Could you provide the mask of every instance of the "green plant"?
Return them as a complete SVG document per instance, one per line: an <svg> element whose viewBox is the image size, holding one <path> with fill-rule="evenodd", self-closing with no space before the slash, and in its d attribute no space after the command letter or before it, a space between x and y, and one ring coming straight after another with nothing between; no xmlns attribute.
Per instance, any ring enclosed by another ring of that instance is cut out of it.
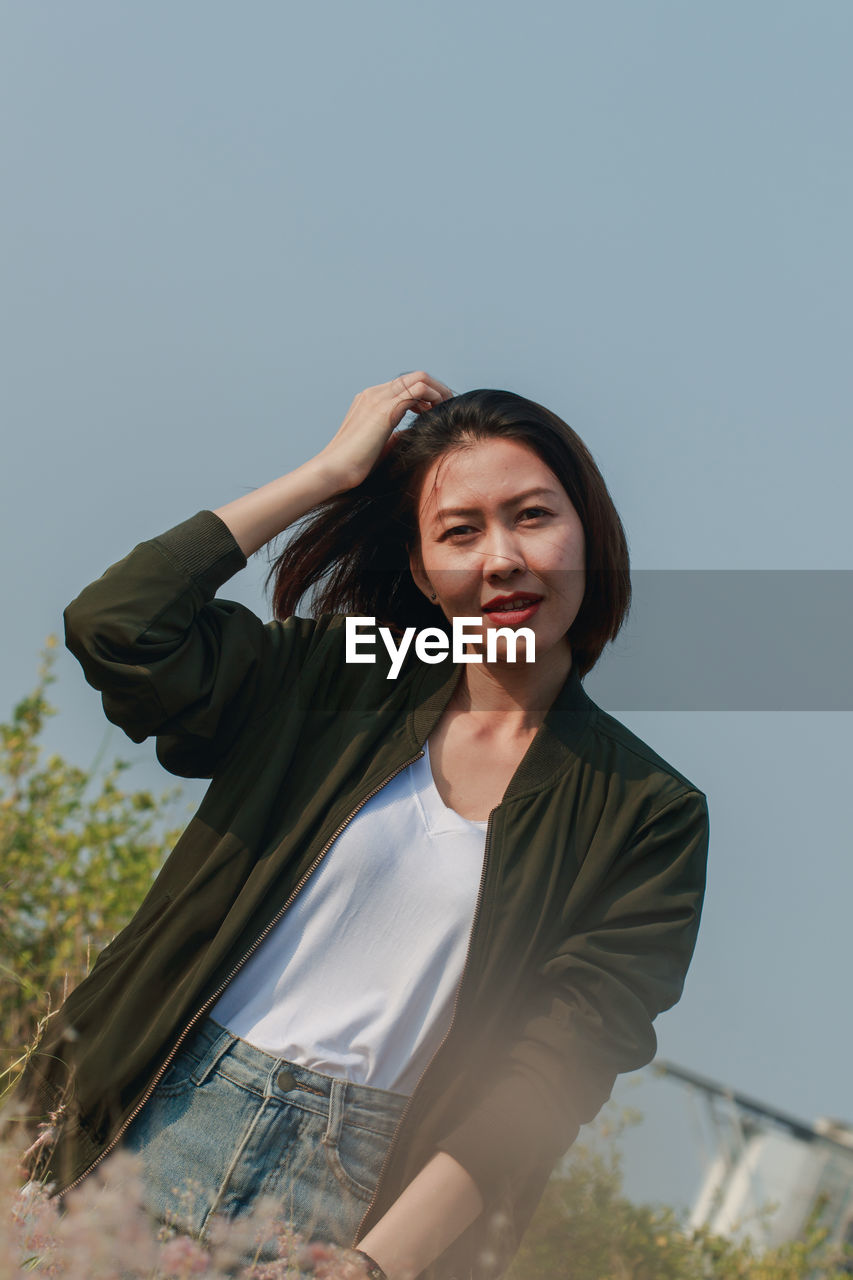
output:
<svg viewBox="0 0 853 1280"><path fill-rule="evenodd" d="M765 1252L757 1252L748 1244L738 1244L705 1230L689 1231L683 1217L667 1206L632 1203L622 1192L621 1157L613 1139L637 1113L624 1113L614 1122L613 1108L605 1108L597 1122L586 1130L548 1186L505 1280L818 1280L850 1280L850 1262L845 1270L842 1250L828 1244L819 1205L801 1238Z"/></svg>
<svg viewBox="0 0 853 1280"><path fill-rule="evenodd" d="M98 953L125 924L148 889L153 876L178 833L166 829L169 810L179 792L176 788L157 797L149 790L127 790L121 785L129 763L120 759L103 769L98 760L86 770L55 754L45 757L40 740L47 717L55 713L45 694L54 678L56 638L50 637L42 654L36 688L18 703L7 722L0 723L0 1073L13 1074L23 1048L35 1038L40 1024L88 972Z"/></svg>

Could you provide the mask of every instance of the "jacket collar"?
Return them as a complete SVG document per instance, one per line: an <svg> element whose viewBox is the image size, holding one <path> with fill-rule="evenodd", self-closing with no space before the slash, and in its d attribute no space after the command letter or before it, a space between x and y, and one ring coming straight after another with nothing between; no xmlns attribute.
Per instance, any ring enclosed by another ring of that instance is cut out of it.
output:
<svg viewBox="0 0 853 1280"><path fill-rule="evenodd" d="M579 756L581 743L592 720L596 705L583 689L577 668L574 664L508 785L503 798L507 800L541 787L554 775L568 768ZM439 664L420 663L413 679L406 733L413 749L421 749L438 722L462 675L464 664L445 661Z"/></svg>

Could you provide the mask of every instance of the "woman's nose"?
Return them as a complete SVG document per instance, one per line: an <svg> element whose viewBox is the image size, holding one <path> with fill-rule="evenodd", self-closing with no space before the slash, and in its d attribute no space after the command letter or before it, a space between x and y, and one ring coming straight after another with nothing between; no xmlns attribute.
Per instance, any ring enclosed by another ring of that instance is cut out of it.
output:
<svg viewBox="0 0 853 1280"><path fill-rule="evenodd" d="M490 532L483 547L483 570L486 577L490 574L505 575L515 569L523 569L525 564L522 552L514 533L504 528L498 527Z"/></svg>

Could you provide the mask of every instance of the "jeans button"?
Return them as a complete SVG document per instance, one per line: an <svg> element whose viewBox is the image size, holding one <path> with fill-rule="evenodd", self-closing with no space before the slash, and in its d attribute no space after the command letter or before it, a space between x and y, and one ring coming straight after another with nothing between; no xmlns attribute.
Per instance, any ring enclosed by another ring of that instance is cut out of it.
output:
<svg viewBox="0 0 853 1280"><path fill-rule="evenodd" d="M297 1082L296 1078L290 1070L282 1070L277 1077L277 1084L280 1090L284 1092L288 1092L296 1086Z"/></svg>

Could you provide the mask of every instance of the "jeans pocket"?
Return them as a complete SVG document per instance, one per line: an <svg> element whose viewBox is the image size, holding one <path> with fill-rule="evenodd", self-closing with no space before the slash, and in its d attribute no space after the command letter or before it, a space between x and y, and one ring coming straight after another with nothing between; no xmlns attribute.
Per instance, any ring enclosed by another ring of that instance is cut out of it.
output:
<svg viewBox="0 0 853 1280"><path fill-rule="evenodd" d="M176 1097L197 1087L195 1076L200 1060L185 1049L179 1051L156 1086L152 1097L169 1098Z"/></svg>
<svg viewBox="0 0 853 1280"><path fill-rule="evenodd" d="M390 1140L384 1135L357 1126L344 1124L336 1140L327 1137L323 1139L323 1146L328 1166L338 1182L353 1195L366 1202L372 1199Z"/></svg>

